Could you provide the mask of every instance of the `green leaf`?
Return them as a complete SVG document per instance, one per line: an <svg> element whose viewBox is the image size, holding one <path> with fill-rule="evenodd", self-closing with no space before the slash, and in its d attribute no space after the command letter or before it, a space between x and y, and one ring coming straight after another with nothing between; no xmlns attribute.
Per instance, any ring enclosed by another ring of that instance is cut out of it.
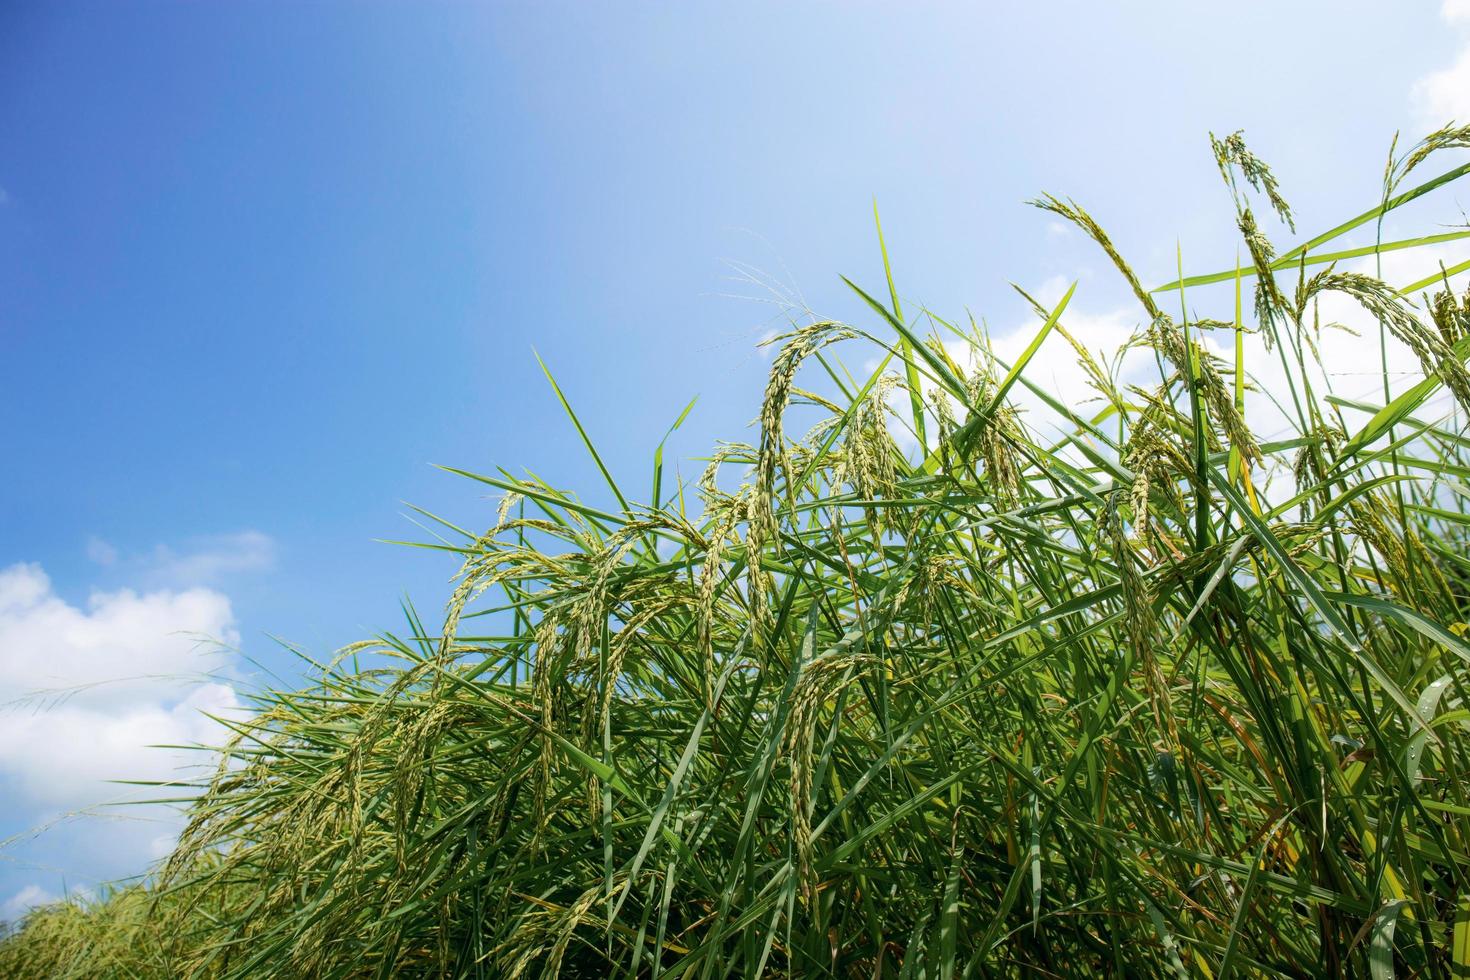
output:
<svg viewBox="0 0 1470 980"><path fill-rule="evenodd" d="M923 401L917 367L914 361L914 350L915 344L906 331L901 330L900 334L906 374L906 382L909 388L916 436L921 447L927 444ZM892 307L891 321L896 324L905 322L892 273L890 261L883 235L876 199L873 203L874 220Z"/></svg>
<svg viewBox="0 0 1470 980"><path fill-rule="evenodd" d="M1393 980L1395 975L1394 966L1394 937L1395 927L1401 915L1409 903L1403 900L1389 901L1377 914L1371 933L1369 960L1372 980Z"/></svg>

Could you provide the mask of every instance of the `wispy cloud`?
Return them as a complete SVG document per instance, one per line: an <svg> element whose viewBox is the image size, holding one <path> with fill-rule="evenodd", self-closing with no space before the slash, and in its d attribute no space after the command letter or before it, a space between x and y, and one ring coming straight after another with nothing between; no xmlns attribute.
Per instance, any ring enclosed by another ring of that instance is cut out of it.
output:
<svg viewBox="0 0 1470 980"><path fill-rule="evenodd" d="M101 566L111 566L117 562L119 555L117 548L105 540L94 535L89 538L86 544L86 553L89 560Z"/></svg>
<svg viewBox="0 0 1470 980"><path fill-rule="evenodd" d="M194 538L179 550L163 544L158 546L146 558L154 580L181 585L212 585L230 574L267 571L274 567L277 549L274 539L260 531L246 530L238 532Z"/></svg>
<svg viewBox="0 0 1470 980"><path fill-rule="evenodd" d="M235 532L193 537L179 544L159 544L143 552L127 553L100 536L91 536L86 543L86 556L97 565L111 569L128 580L155 588L186 588L196 586L218 586L233 575L270 571L275 565L278 548L273 537L258 530L247 529Z"/></svg>

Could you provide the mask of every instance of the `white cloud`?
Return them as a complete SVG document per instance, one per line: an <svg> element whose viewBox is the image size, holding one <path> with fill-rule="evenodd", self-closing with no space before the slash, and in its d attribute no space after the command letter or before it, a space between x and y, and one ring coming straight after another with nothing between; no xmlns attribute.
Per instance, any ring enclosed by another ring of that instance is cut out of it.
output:
<svg viewBox="0 0 1470 980"><path fill-rule="evenodd" d="M184 550L178 551L166 545L158 545L142 562L146 567L151 580L164 584L192 586L216 584L225 576L233 573L267 571L275 565L276 545L270 536L256 530L245 530L239 532L201 537L192 540Z"/></svg>
<svg viewBox="0 0 1470 980"><path fill-rule="evenodd" d="M1026 366L1021 376L1082 416L1089 417L1102 408L1074 349L1059 332L1052 332ZM1081 310L1074 302L1062 318L1065 329L1101 363L1106 364L1137 330L1139 318L1127 310L1092 313ZM1007 402L1021 412L1023 422L1044 438L1055 436L1063 420L1025 384L1019 381L1008 391ZM1006 366L1017 364L1043 323L1039 318L1023 325L991 332L990 341L994 353ZM1071 283L1060 276L1046 280L1032 293L1043 306L1054 307ZM975 351L969 342L956 339L943 341L948 355L968 373L976 367ZM887 394L887 404L898 419L909 419L911 412L909 397L901 388ZM903 452L912 452L918 445L908 427L894 422L889 429ZM864 364L865 372L871 373L881 362L875 357ZM938 431L931 421L927 434L932 447ZM951 409L963 417L959 402L951 397ZM926 384L926 390L936 390L932 384ZM892 374L900 371L890 366Z"/></svg>
<svg viewBox="0 0 1470 980"><path fill-rule="evenodd" d="M0 905L0 921L15 920L25 915L30 909L57 901L60 896L54 894L35 884L27 884Z"/></svg>
<svg viewBox="0 0 1470 980"><path fill-rule="evenodd" d="M1314 392L1320 397L1331 394L1371 403L1383 402L1378 323L1345 294L1324 294L1318 310L1322 323L1341 323L1357 333L1328 330L1320 340L1322 365L1312 367ZM1470 124L1470 34L1462 34L1462 47L1452 64L1419 79L1412 87L1410 104L1424 133L1454 120ZM1246 338L1244 354L1249 379L1259 390L1247 394L1247 419L1258 438L1278 438L1292 433L1291 419L1265 393L1275 394L1290 412L1286 372L1278 352L1268 352L1260 334ZM1085 418L1102 407L1067 340L1054 332L1027 367L1025 377ZM1111 357L1143 323L1144 314L1134 305L1112 310L1088 309L1087 271L1062 321L1072 335L1091 352ZM1470 258L1470 245L1460 243L1388 253L1381 258L1381 277L1392 286L1401 287ZM1418 359L1403 345L1390 337L1387 344L1387 369L1394 394L1423 377ZM991 334L997 355L1012 364L1034 337L1042 321L1035 318ZM1026 422L1041 432L1053 431L1060 421L1037 395L1019 383L1011 391L1010 400L1025 413ZM1232 303L1229 283L1190 293L1191 311L1228 320ZM1151 388L1159 382L1151 353L1134 351L1124 362L1123 380ZM1064 276L1052 276L1031 292L1044 307L1054 306L1069 284ZM1441 15L1451 25L1470 28L1470 0L1442 0ZM1221 331L1204 337L1205 346L1228 363L1234 362L1233 337ZM1426 419L1450 410L1451 401L1443 392L1419 413ZM1340 264L1340 270L1380 275L1373 258ZM957 361L968 366L971 357L961 344L946 344ZM1069 227L1053 221L1047 225L1048 238L1059 238ZM1350 431L1368 417L1348 411L1346 421ZM1246 318L1252 321L1250 296L1253 285L1246 285ZM1427 312L1420 308L1417 315L1427 321ZM1465 288L1462 275L1456 289Z"/></svg>
<svg viewBox="0 0 1470 980"><path fill-rule="evenodd" d="M1075 350L1059 332L1053 332L1044 342L1024 371L1024 377L1084 417L1092 415L1104 406L1091 400L1097 396ZM1094 313L1070 304L1061 319L1062 326L1103 365L1133 336L1139 325L1139 316L1127 309ZM1039 319L992 338L996 355L1008 365L1014 365L1033 341L1043 322ZM1011 389L1011 401L1025 413L1029 425L1051 416L1051 409L1025 385L1019 383ZM1042 286L1047 298L1037 297L1044 306L1054 307L1066 289L1063 283L1060 289L1047 285Z"/></svg>
<svg viewBox="0 0 1470 980"><path fill-rule="evenodd" d="M763 360L771 360L779 346L772 343L783 331L776 328L768 328L759 337L756 348L759 357Z"/></svg>
<svg viewBox="0 0 1470 980"><path fill-rule="evenodd" d="M88 559L99 565L108 566L115 564L119 556L117 548L105 540L96 536L91 536L86 543L86 552Z"/></svg>
<svg viewBox="0 0 1470 980"><path fill-rule="evenodd" d="M205 760L201 753L155 748L161 745L184 745L217 742L224 731L203 712L219 715L237 708L239 704L231 685L212 683L195 686L184 698L170 704L156 701L121 707L91 707L70 702L36 711L16 712L0 721L0 770L11 776L21 797L44 806L75 807L93 805L125 794L123 788L107 784L110 779L167 780L186 778Z"/></svg>
<svg viewBox="0 0 1470 980"><path fill-rule="evenodd" d="M1033 298L1044 307L1053 308L1058 304L1073 282L1060 273L1046 278L1037 288L1028 291Z"/></svg>
<svg viewBox="0 0 1470 980"><path fill-rule="evenodd" d="M1410 102L1416 123L1428 132L1453 121L1464 123L1470 122L1470 45L1465 45L1453 63L1448 67L1428 74L1418 80L1411 89ZM1444 0L1441 9L1442 17L1451 24L1470 25L1470 0Z"/></svg>
<svg viewBox="0 0 1470 980"><path fill-rule="evenodd" d="M224 579L235 574L268 571L275 566L277 548L275 540L263 532L247 529L237 532L198 536L187 540L178 547L160 543L148 551L126 554L106 539L93 534L86 542L86 557L99 566L114 568L132 581L156 588L186 588L200 586L218 586Z"/></svg>
<svg viewBox="0 0 1470 980"><path fill-rule="evenodd" d="M1321 324L1340 323L1357 333L1326 329L1319 341L1322 365L1309 364L1313 390L1320 400L1331 394L1372 404L1382 404L1382 380L1377 323L1352 299L1340 293L1323 294L1318 309ZM1265 441L1294 435L1288 381L1279 349L1268 352L1260 333L1245 337L1244 355L1248 381L1254 388L1246 393L1246 419L1256 438ZM1023 377L1082 418L1091 418L1104 407L1070 343L1054 330L1027 365ZM1135 306L1099 311L1088 310L1086 291L1080 287L1060 322L1105 370L1143 324L1144 314ZM1470 244L1458 243L1383 254L1381 278L1398 288L1470 258ZM1071 427L1024 383L1012 387L1007 399L1022 412L1023 422L1043 439L1058 438ZM991 332L991 342L996 355L1007 364L1015 364L1042 326L1038 316L1021 324ZM1159 384L1157 364L1150 349L1134 349L1123 358L1119 387L1126 397L1129 383L1151 390ZM1421 365L1411 351L1390 336L1387 345L1388 374L1394 395L1423 377ZM1192 291L1188 300L1193 315L1228 320L1233 306L1230 283ZM1234 337L1226 330L1205 334L1205 347L1228 365L1234 363ZM1069 284L1059 276L1044 281L1033 293L1044 306L1054 306ZM950 356L969 371L975 360L969 345L957 340L945 342ZM1418 414L1427 421L1452 409L1448 396L1442 393ZM1339 265L1340 270L1376 274L1372 258ZM895 425L892 430L903 451L912 452L917 445L905 428ZM890 394L890 406L900 419L908 416L907 395ZM1368 420L1366 415L1347 410L1345 420L1349 433ZM1249 283L1245 291L1247 323L1253 322Z"/></svg>
<svg viewBox="0 0 1470 980"><path fill-rule="evenodd" d="M1353 331L1327 330L1320 339L1321 375L1314 370L1313 385L1319 398L1327 394L1324 383L1330 383L1332 395L1373 404L1383 404L1382 362L1379 341L1379 324L1353 300L1341 292L1322 295L1317 312L1322 324L1339 323ZM1262 392L1271 391L1289 408L1289 389L1279 353L1267 353L1260 337L1251 337L1245 351L1248 374L1263 390L1248 396L1247 409L1252 428L1262 437L1279 437L1292 431L1289 421ZM1434 273L1442 265L1448 268L1470 256L1470 246L1457 242L1446 245L1387 253L1381 257L1381 278L1391 286L1402 287ZM1387 368L1392 393L1397 394L1424 377L1418 357L1390 335L1386 344ZM1375 260L1367 258L1340 265L1340 270L1379 275ZM1442 394L1418 414L1427 420L1450 406L1448 395ZM1368 415L1348 410L1344 417L1350 432L1367 421ZM1415 315L1428 324L1428 315L1420 303Z"/></svg>
<svg viewBox="0 0 1470 980"><path fill-rule="evenodd" d="M1412 90L1411 100L1416 119L1425 129L1434 130L1452 121L1463 122L1470 118L1470 47L1462 51L1450 67L1428 74L1415 83Z"/></svg>
<svg viewBox="0 0 1470 980"><path fill-rule="evenodd" d="M233 662L226 646L239 642L228 597L209 588L97 591L77 605L59 596L39 564L17 564L0 570L0 794L5 822L69 835L67 880L86 880L101 862L123 874L137 873L167 850L179 826L177 813L160 805L97 808L104 804L179 794L150 787L119 786L108 780L169 781L197 776L213 763L210 753L154 746L218 745L228 732L205 714L231 714L241 707L226 673ZM27 888L3 906L7 915L22 897L40 894ZM16 860L14 843L4 856Z"/></svg>
<svg viewBox="0 0 1470 980"><path fill-rule="evenodd" d="M36 564L19 564L0 570L0 705L41 692L68 691L67 705L90 707L141 704L140 696L155 701L164 690L177 687L180 677L196 677L221 663L210 641L231 645L237 643L229 600L222 593L202 588L140 594L128 589L93 593L80 608L56 595L45 572Z"/></svg>

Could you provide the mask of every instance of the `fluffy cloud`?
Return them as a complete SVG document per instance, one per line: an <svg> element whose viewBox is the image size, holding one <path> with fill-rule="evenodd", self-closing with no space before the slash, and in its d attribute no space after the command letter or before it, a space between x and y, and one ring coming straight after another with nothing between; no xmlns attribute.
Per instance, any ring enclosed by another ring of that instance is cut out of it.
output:
<svg viewBox="0 0 1470 980"><path fill-rule="evenodd" d="M12 713L0 723L0 770L12 779L20 797L48 807L85 807L128 794L105 781L120 778L162 781L185 778L203 762L199 753L156 748L160 746L215 743L223 733L207 714L220 715L240 706L232 686L211 682L195 687L172 704L158 701L108 708L68 703L46 709Z"/></svg>
<svg viewBox="0 0 1470 980"><path fill-rule="evenodd" d="M128 589L93 593L82 607L69 604L54 592L49 579L38 564L17 564L0 571L0 704L49 692L65 692L69 704L91 706L139 702L140 695L151 700L185 676L192 677L220 665L215 642L233 646L238 640L228 598L215 590L197 587L179 591L163 590L141 594Z"/></svg>
<svg viewBox="0 0 1470 980"><path fill-rule="evenodd" d="M211 587L95 592L79 605L59 596L39 564L17 564L0 570L0 790L6 823L63 836L68 867L60 868L69 882L94 880L100 867L112 868L104 874L135 873L168 850L180 819L172 809L157 805L111 807L104 805L178 793L109 783L117 779L165 781L191 778L213 763L207 752L155 747L219 744L227 732L208 715L229 715L241 706L228 675L238 637L229 598ZM0 903L0 918L12 917L52 893L53 877L47 875ZM1 856L25 865L27 844L11 842Z"/></svg>

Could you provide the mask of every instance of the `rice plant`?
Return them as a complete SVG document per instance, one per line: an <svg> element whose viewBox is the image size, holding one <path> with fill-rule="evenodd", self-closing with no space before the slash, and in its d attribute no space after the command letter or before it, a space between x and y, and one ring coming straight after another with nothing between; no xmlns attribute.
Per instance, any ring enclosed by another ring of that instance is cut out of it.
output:
<svg viewBox="0 0 1470 980"><path fill-rule="evenodd" d="M860 324L801 318L778 343L752 441L720 443L697 480L677 481L656 451L646 498L615 481L560 389L555 391L607 484L582 497L529 475L454 473L502 495L497 511L472 527L430 516L460 571L437 629L407 609L407 628L346 649L301 689L262 691L193 803L175 853L142 885L33 912L0 947L3 976L873 977L1470 975L1470 642L1470 445L1459 424L1470 404L1470 299L1451 288L1465 262L1409 284L1337 269L1339 262L1470 237L1466 229L1385 243L1384 216L1470 173L1470 163L1424 179L1428 163L1470 143L1470 129L1448 128L1390 158L1380 201L1349 221L1279 253L1262 228L1295 229L1281 187L1238 135L1211 141L1249 262L1149 289L1081 205L1050 196L1034 203L1087 234L1137 297L1139 327L1128 354L1152 367L1126 376L1067 326L1072 293L1038 310L1035 340L1008 363L977 325L904 308L891 273L880 291L851 286L872 316ZM1329 343L1353 343L1383 368L1383 397L1371 405L1327 392L1318 354ZM1251 334L1283 370L1283 438L1257 438L1248 412ZM1026 370L1049 336L1071 343L1093 387L1087 407L1039 385ZM1329 293L1352 299L1378 323L1378 335L1324 335L1314 311ZM1386 352L1401 344L1417 357L1423 380L1394 392ZM1331 251L1344 234L1377 228L1375 245ZM1224 299L1215 318L1191 312L1191 294ZM1020 396L1061 424L1054 438ZM845 367L877 357L878 369L853 377Z"/></svg>

